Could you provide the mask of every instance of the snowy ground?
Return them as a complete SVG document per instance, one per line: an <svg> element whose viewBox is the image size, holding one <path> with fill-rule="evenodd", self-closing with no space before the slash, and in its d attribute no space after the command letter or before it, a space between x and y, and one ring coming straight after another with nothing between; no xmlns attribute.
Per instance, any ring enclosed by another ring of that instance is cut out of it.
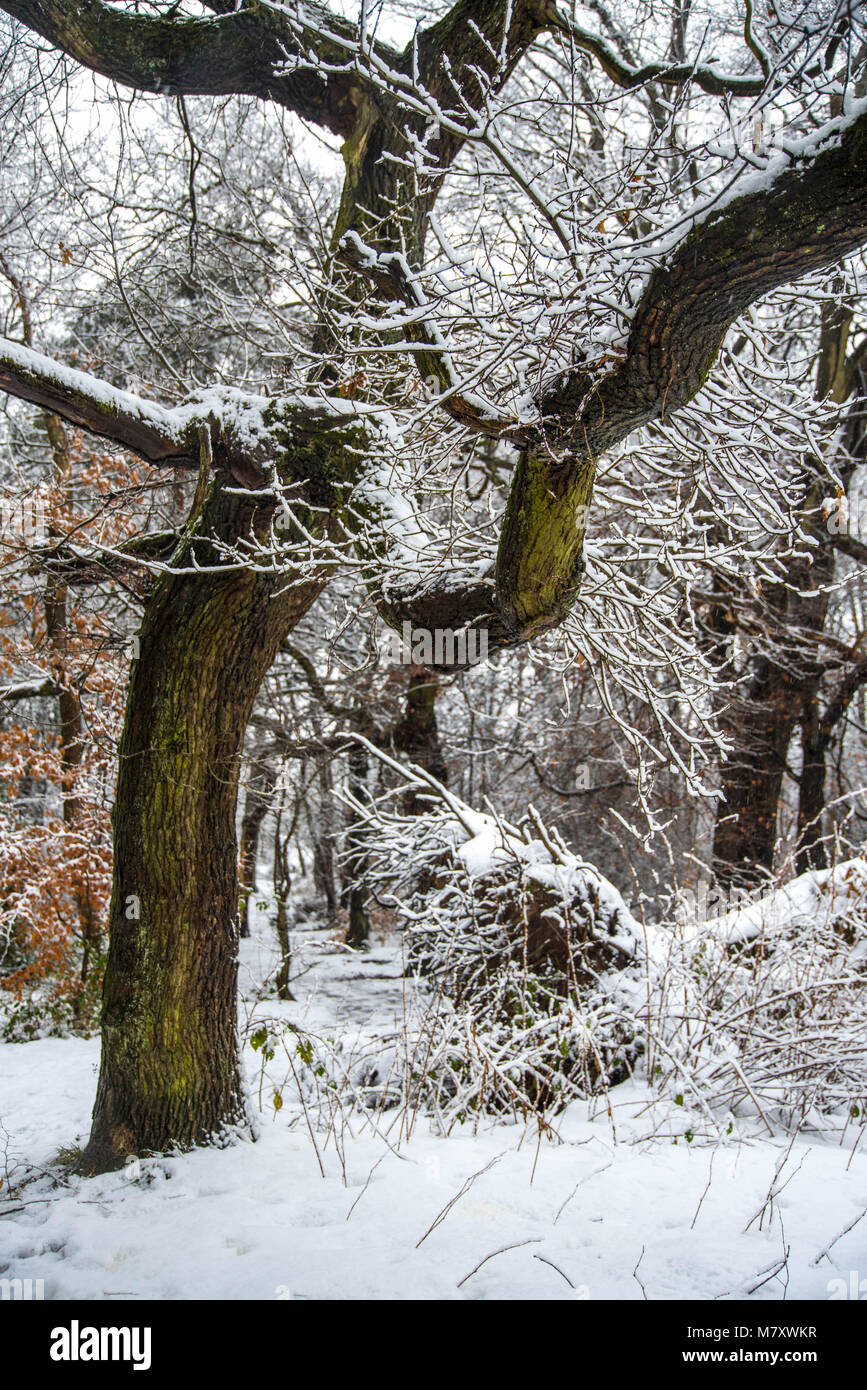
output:
<svg viewBox="0 0 867 1390"><path fill-rule="evenodd" d="M56 1176L55 1155L86 1138L98 1062L98 1041L47 1039L0 1047L0 1172L6 1144L6 1178L0 1191L0 1277L44 1279L46 1298L383 1299L823 1299L846 1296L867 1274L867 1217L816 1257L867 1205L867 1154L818 1138L763 1137L745 1121L720 1143L685 1142L690 1117L678 1106L665 1111L633 1083L612 1092L610 1114L604 1104L573 1106L559 1123L559 1145L509 1125L436 1136L417 1124L410 1140L357 1126L314 1140L288 1087L281 1111L273 1108L273 1066L263 1087L259 1142L133 1164L129 1170L89 1180ZM299 932L295 939L296 1005L280 1005L261 988L274 959L265 922L243 949L242 1012L252 1023L281 1017L348 1042L400 1026L407 1004L397 948L380 942L365 956L345 953L322 929ZM253 1101L259 1096L260 1053L247 1049Z"/></svg>

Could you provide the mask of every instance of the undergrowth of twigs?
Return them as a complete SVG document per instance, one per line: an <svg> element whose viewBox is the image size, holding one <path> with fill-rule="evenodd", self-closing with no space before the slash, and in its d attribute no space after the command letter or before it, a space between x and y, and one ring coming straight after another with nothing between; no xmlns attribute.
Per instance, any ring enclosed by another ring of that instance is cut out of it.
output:
<svg viewBox="0 0 867 1390"><path fill-rule="evenodd" d="M532 807L519 827L472 809L421 769L391 765L402 774L395 788L377 801L353 802L372 849L366 870L378 905L389 912L402 935L407 1004L402 1029L357 1038L321 1037L280 1019L256 1020L249 1037L262 1062L256 1090L261 1111L276 1115L291 1096L293 1123L306 1125L318 1145L369 1125L394 1146L410 1135L421 1118L446 1135L458 1124L528 1123L556 1139L558 1116L574 1101L608 1105L611 1089L632 1076L648 1088L651 1129L693 1142L717 1141L743 1121L774 1137L809 1130L861 1142L867 1097L867 865L860 859L802 877L710 922L676 918L651 924L635 920L617 890L548 830ZM421 815L400 811L408 779L429 808Z"/></svg>

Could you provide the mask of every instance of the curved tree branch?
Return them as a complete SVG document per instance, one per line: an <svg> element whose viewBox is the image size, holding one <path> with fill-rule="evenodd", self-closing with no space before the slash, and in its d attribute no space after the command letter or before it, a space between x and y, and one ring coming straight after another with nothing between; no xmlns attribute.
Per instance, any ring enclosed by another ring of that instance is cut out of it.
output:
<svg viewBox="0 0 867 1390"><path fill-rule="evenodd" d="M669 86L684 86L692 82L710 95L759 96L765 88L768 69L759 56L752 35L748 18L745 27L745 39L748 47L761 64L763 71L762 77L751 77L717 71L715 66L687 62L677 63L653 62L634 65L620 58L608 42L572 20L553 1L545 7L548 27L570 39L578 48L594 57L606 74L616 85L628 90L653 82Z"/></svg>
<svg viewBox="0 0 867 1390"><path fill-rule="evenodd" d="M578 367L560 377L541 397L538 436L522 456L514 478L498 556L497 575L498 608L507 625L521 631L544 630L562 619L580 583L585 515L591 496L596 459L639 427L682 408L697 394L714 362L730 325L749 305L774 288L835 263L867 242L867 113L829 125L817 150L791 158L772 181L761 181L707 211L651 275L637 307L621 361L602 379Z"/></svg>
<svg viewBox="0 0 867 1390"><path fill-rule="evenodd" d="M199 451L195 426L178 421L173 412L155 403L118 389L91 375L68 367L43 354L6 339L0 339L0 390L55 413L71 423L132 450L154 464L198 469Z"/></svg>
<svg viewBox="0 0 867 1390"><path fill-rule="evenodd" d="M270 99L341 136L347 137L355 126L361 77L353 60L358 43L357 26L334 15L312 0L288 10L250 0L241 8L220 5L214 17L189 18L175 14L154 16L118 8L99 0L2 0L1 8L87 68L110 79L139 90L174 96L246 94ZM382 44L373 46L386 62L398 63L398 55Z"/></svg>
<svg viewBox="0 0 867 1390"><path fill-rule="evenodd" d="M577 595L583 566L584 525L592 495L596 459L638 428L683 407L697 394L714 362L729 326L750 304L775 287L835 263L867 241L867 113L828 126L815 149L790 158L774 179L752 183L705 212L651 275L633 317L631 330L619 362L602 378L577 367L553 382L538 401L538 422L521 455L515 471L500 541L494 585L475 581L461 588L453 577L380 605L387 622L457 629L469 623L487 625L489 649L524 641L559 624ZM845 541L839 547L861 559Z"/></svg>

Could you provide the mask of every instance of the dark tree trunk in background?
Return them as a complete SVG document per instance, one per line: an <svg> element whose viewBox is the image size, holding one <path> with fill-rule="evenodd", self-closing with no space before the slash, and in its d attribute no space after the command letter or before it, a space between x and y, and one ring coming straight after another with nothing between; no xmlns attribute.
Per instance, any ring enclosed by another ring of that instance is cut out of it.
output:
<svg viewBox="0 0 867 1390"><path fill-rule="evenodd" d="M391 736L394 750L423 767L440 781L446 783L447 769L439 738L435 706L441 680L436 672L419 666L409 668L404 710ZM347 944L357 947L366 945L370 936L369 893L365 880L368 861L363 830L358 830L358 814L349 813L346 832L346 877L348 886L343 898L349 914ZM354 744L348 753L348 784L350 793L362 803L367 793L369 755L364 745ZM402 807L407 814L422 814L428 807L423 797L411 791L403 798ZM375 730L367 728L368 735L376 739Z"/></svg>
<svg viewBox="0 0 867 1390"><path fill-rule="evenodd" d="M724 799L718 807L713 844L714 863L717 877L725 886L761 882L772 869L777 838L777 815L789 743L799 715L799 701L785 673L765 662L763 671L752 683L749 700L742 703L725 729L736 744L722 770L721 783Z"/></svg>
<svg viewBox="0 0 867 1390"><path fill-rule="evenodd" d="M800 783L797 866L799 873L828 867L828 855L824 837L822 820L825 807L825 781L827 756L836 728L845 715L855 695L867 681L867 659L851 664L828 698L824 712L820 714L817 694L805 706L803 729L803 765Z"/></svg>
<svg viewBox="0 0 867 1390"><path fill-rule="evenodd" d="M250 904L256 893L256 876L260 831L269 807L276 781L276 772L268 762L256 760L253 764L247 790L241 828L239 871L240 887L239 922L240 937L247 939L250 935Z"/></svg>
<svg viewBox="0 0 867 1390"><path fill-rule="evenodd" d="M276 990L278 998L290 1002L293 998L290 987L291 963L291 950L289 930L289 912L288 901L291 884L291 875L289 869L289 857L292 827L283 833L284 796L281 791L280 803L276 820L273 851L273 884L276 907L275 927L280 953L280 961L276 978Z"/></svg>
<svg viewBox="0 0 867 1390"><path fill-rule="evenodd" d="M440 677L436 672L423 667L411 667L410 671L403 716L395 730L393 740L395 751L421 766L443 784L447 784L448 770L440 741L436 712L436 701L440 686ZM422 814L430 805L422 795L410 790L404 801L403 808L408 814Z"/></svg>
<svg viewBox="0 0 867 1390"><path fill-rule="evenodd" d="M829 694L823 713L820 707L818 678L807 692L804 702L802 730L802 769L799 793L797 867L799 873L828 867L828 855L823 833L823 819L827 754L837 725L843 719L854 696L867 678L867 666L862 659L850 667ZM846 458L840 474L848 490L858 464L863 463L867 449L867 431L864 426L863 399L867 390L867 375L859 354L847 361L846 350L853 315L848 308L836 309L823 328L823 346L819 368L819 391L843 402L854 390L855 400L849 410L844 435ZM830 579L830 567L826 566L821 578Z"/></svg>
<svg viewBox="0 0 867 1390"><path fill-rule="evenodd" d="M76 788L85 751L85 725L80 693L73 684L69 667L69 625L67 588L57 575L49 574L46 580L43 602L46 636L53 675L59 687L57 701L60 738L62 813L65 826L73 827L78 822L82 807L82 799ZM85 993L91 973L93 958L100 946L101 929L87 876L76 883L75 898L82 947L78 989L72 1000L73 1018L77 1026L86 1017ZM69 479L71 463L67 433L61 419L50 411L42 416L52 455L52 482L64 501L68 503ZM28 312L25 318L26 336L32 347ZM57 540L57 529L52 522L49 526L49 538Z"/></svg>
<svg viewBox="0 0 867 1390"><path fill-rule="evenodd" d="M825 853L820 843L811 851L812 840L820 841L826 748L822 746L818 700L822 652L835 560L834 538L825 523L819 506L825 483L809 488L802 504L802 526L814 542L809 557L794 557L788 565L787 583L768 585L756 610L764 648L756 662L746 695L736 696L724 723L734 746L720 778L725 799L718 806L713 848L716 876L724 884L759 883L773 867L777 836L777 819L788 752L797 727L801 723L803 766L798 789L798 867L824 867ZM835 304L823 319L816 370L815 398L844 404L854 385L847 367L847 350L852 312ZM860 415L847 421L839 469L847 486L853 472L856 441L861 432ZM723 673L731 678L730 665Z"/></svg>
<svg viewBox="0 0 867 1390"><path fill-rule="evenodd" d="M798 846L796 858L796 870L800 874L812 869L823 869L827 867L827 852L822 833L822 815L825 804L824 790L828 741L824 738L818 706L818 697L814 696L805 709L802 727L802 767L799 790L798 823Z"/></svg>
<svg viewBox="0 0 867 1390"><path fill-rule="evenodd" d="M734 746L720 776L725 799L718 807L713 849L716 875L722 884L759 884L773 868L778 829L777 820L790 747L799 724L809 719L821 677L821 653L829 606L829 588L834 568L833 539L814 510L819 500L814 489L805 500L802 525L815 541L808 561L800 556L789 563L787 584L766 585L756 621L764 648L754 661L752 677L745 692L731 695L731 706L723 721ZM799 799L805 795L803 778L799 784ZM808 797L810 778L816 774L807 771Z"/></svg>
<svg viewBox="0 0 867 1390"><path fill-rule="evenodd" d="M348 910L349 921L346 939L348 945L362 949L368 944L371 924L368 909L369 892L365 880L368 863L363 832L358 831L357 815L350 814L347 825L346 840L346 876L349 884L345 904ZM365 746L356 744L350 747L348 758L348 788L350 793L362 802L367 794L367 781L369 769L369 758Z"/></svg>
<svg viewBox="0 0 867 1390"><path fill-rule="evenodd" d="M305 799L305 813L307 818L312 848L312 865L314 885L319 898L325 901L329 923L333 924L338 917L340 906L337 867L335 859L335 831L330 762L326 759L322 764L319 775L320 789L318 814L311 813L309 804Z"/></svg>

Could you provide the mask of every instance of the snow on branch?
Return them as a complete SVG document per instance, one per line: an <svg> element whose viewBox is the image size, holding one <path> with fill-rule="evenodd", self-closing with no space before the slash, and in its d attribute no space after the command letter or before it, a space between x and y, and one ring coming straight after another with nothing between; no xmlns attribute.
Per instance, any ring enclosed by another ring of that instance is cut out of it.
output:
<svg viewBox="0 0 867 1390"><path fill-rule="evenodd" d="M340 791L368 845L366 880L379 902L393 910L404 933L408 973L421 978L433 1000L417 1048L429 1061L416 1072L419 1101L449 1124L467 1113L534 1117L544 1130L568 1101L601 1090L629 1073L641 1051L637 1018L642 997L646 934L611 883L569 849L556 832L548 829L532 805L519 827L504 821L492 807L485 813L474 810L422 768L402 765L359 735L351 736L390 770L398 786L374 800ZM402 814L399 800L408 788L428 804L421 814Z"/></svg>
<svg viewBox="0 0 867 1390"><path fill-rule="evenodd" d="M49 5L37 0L3 0L2 9L91 70L139 91L175 96L245 94L276 102L344 138L351 134L357 119L359 90L364 81L352 52L358 48L358 27L311 0L302 5L212 6L219 13L203 17L178 16L175 8L164 14L151 15L93 0L57 0ZM399 56L378 41L373 47L384 60L395 62Z"/></svg>
<svg viewBox="0 0 867 1390"><path fill-rule="evenodd" d="M0 687L0 702L12 703L33 698L48 698L55 697L60 693L61 687L52 677L44 676L29 680L19 681L12 684Z"/></svg>
<svg viewBox="0 0 867 1390"><path fill-rule="evenodd" d="M514 437L518 427L517 419L504 414L481 394L467 391L463 388L442 334L433 317L433 307L429 305L417 277L401 253L378 253L364 243L357 233L350 231L341 240L337 253L344 264L367 278L387 299L388 305L399 300L410 312L388 322L388 327L401 327L412 347L419 372L439 393L438 405L459 423L479 433L496 438L505 436Z"/></svg>
<svg viewBox="0 0 867 1390"><path fill-rule="evenodd" d="M7 339L0 339L0 389L47 410L55 412L70 422L132 450L152 463L191 468L198 467L198 445L193 443L195 431L173 411L117 388L88 373L71 368L25 346Z"/></svg>
<svg viewBox="0 0 867 1390"><path fill-rule="evenodd" d="M576 22L555 3L549 3L545 12L552 31L561 33L578 48L595 58L609 78L619 87L631 89L653 82L666 86L680 87L692 83L708 94L718 96L757 96L765 89L768 73L767 63L761 61L762 75L755 77L720 71L715 63L704 64L697 61L629 63L623 59L607 41ZM748 20L746 31L750 35Z"/></svg>

